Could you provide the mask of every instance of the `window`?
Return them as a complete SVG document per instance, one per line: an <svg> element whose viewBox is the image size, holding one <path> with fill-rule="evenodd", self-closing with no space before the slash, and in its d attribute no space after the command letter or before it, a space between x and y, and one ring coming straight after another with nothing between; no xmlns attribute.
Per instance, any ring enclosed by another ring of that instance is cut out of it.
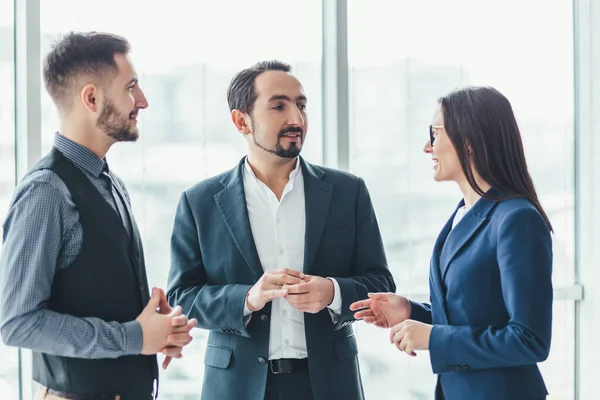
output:
<svg viewBox="0 0 600 400"><path fill-rule="evenodd" d="M174 3L112 0L99 3L70 0L41 2L42 58L58 34L73 30L98 30L121 34L132 43L132 58L140 77L140 85L149 101L149 108L140 112L140 140L134 144L116 144L106 157L113 170L124 179L132 199L133 209L143 237L150 286L165 287L169 268L170 238L175 211L181 192L201 180L232 168L245 153L245 142L230 121L226 98L227 85L235 73L259 60L276 58L291 63L307 94L311 128L303 155L311 162L321 163L321 11L319 2L310 2L289 12L289 4L275 0L252 2L242 0L211 2L187 0ZM195 341L185 349L183 358L173 362L167 371L162 373L160 389L161 398L176 400L198 399L201 392L204 352L208 332L195 329ZM43 154L49 149L58 126L58 116L48 95L42 93ZM299 23L312 29L282 29L282 21L287 27Z"/></svg>
<svg viewBox="0 0 600 400"><path fill-rule="evenodd" d="M353 0L348 5L348 23L351 145L350 156L351 171L363 177L370 190L382 232L390 265L400 293L427 299L429 263L434 240L461 197L455 184L438 184L432 180L431 160L422 150L428 135L427 131L438 97L457 87L467 85L492 85L505 94L512 103L522 132L528 164L542 202L554 226L554 286L558 287L574 283L574 246L573 179L574 153L573 106L573 14L571 1L549 3L538 0L524 3L516 0L489 3L473 0L416 2L362 1ZM412 399L430 398L435 382L426 352L413 360L389 347L385 332L359 324L356 328L361 354L366 396L381 399L403 398ZM573 371L574 327L573 301L564 300L555 303L553 343L550 357L541 367L552 399L573 398ZM541 8L545 11L543 21L538 18Z"/></svg>
<svg viewBox="0 0 600 400"><path fill-rule="evenodd" d="M13 2L1 0L0 5L0 89L0 128L0 215L5 216L11 200L15 182L15 95L14 84L15 80L14 69L15 60L14 43L14 21ZM19 374L18 349L7 347L0 341L0 392L0 398L13 400L19 397Z"/></svg>

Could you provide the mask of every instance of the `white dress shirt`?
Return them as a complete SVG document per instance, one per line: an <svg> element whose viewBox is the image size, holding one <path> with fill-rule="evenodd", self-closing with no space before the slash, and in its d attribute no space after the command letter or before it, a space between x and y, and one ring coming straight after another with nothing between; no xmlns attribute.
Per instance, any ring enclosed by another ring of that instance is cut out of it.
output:
<svg viewBox="0 0 600 400"><path fill-rule="evenodd" d="M456 213L454 218L453 221L452 230L464 216L467 211L466 206L462 206L464 207L459 208Z"/></svg>
<svg viewBox="0 0 600 400"><path fill-rule="evenodd" d="M261 264L264 271L286 268L303 271L304 266L305 232L306 222L304 180L300 163L297 159L295 170L290 173L289 180L284 189L279 201L271 189L257 178L246 159L244 168L243 179L248 214L253 237ZM294 358L304 358L308 357L305 335L304 313L294 308L283 298L277 298L272 301L269 348L269 359ZM341 312L341 298L339 286L335 279L330 278L334 284L335 292L332 304L328 307L332 318L335 323ZM251 312L245 305L244 315L248 324Z"/></svg>

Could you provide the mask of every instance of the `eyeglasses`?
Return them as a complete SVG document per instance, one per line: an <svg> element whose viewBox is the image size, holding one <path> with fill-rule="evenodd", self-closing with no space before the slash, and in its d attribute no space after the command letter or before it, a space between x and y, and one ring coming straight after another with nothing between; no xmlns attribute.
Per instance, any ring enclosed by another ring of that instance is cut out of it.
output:
<svg viewBox="0 0 600 400"><path fill-rule="evenodd" d="M435 137L435 133L433 129L444 129L444 126L440 125L429 125L429 129L430 143L433 147L436 138Z"/></svg>

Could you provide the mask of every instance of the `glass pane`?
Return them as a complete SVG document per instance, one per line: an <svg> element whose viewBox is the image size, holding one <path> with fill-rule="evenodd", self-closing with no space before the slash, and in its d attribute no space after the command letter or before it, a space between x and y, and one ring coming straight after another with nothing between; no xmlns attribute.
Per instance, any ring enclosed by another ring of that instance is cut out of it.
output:
<svg viewBox="0 0 600 400"><path fill-rule="evenodd" d="M14 18L13 1L3 0L0 3L0 143L0 214L2 218L6 215L13 192L15 180L15 134L14 61L15 57L14 50ZM10 400L17 400L19 395L18 384L18 349L6 347L0 340L0 398Z"/></svg>
<svg viewBox="0 0 600 400"><path fill-rule="evenodd" d="M379 0L367 2L350 0L348 14L348 31L350 78L351 171L363 177L369 187L380 224L390 265L400 294L428 294L429 261L433 244L440 230L462 196L455 184L433 182L431 159L421 151L428 137L428 127L439 97L462 85L492 85L505 94L512 103L522 132L528 164L542 202L554 226L554 286L572 284L574 279L573 146L573 15L571 1L544 2L540 0L528 1L482 2L475 0L413 2ZM430 369L424 356L410 361L396 361L397 366L392 372L395 380L407 379L407 396L417 399L424 393L431 394ZM368 348L376 344L377 331L361 327L357 336L363 356L378 368L378 362L392 356L380 349L366 354ZM367 395L375 397L385 391L381 375L364 377ZM574 374L571 362L555 364L565 378ZM539 19L539 9L544 9L544 21ZM573 344L573 334L566 337ZM553 357L558 355L553 346Z"/></svg>
<svg viewBox="0 0 600 400"><path fill-rule="evenodd" d="M140 84L149 102L149 108L140 112L140 140L134 144L117 144L109 153L107 159L113 170L123 178L131 195L135 215L143 236L150 285L165 287L169 264L169 244L175 209L181 192L200 180L232 168L245 153L245 142L231 122L226 101L226 87L235 73L259 60L276 58L292 64L293 70L303 84L309 100L309 113L311 128L303 155L313 163L322 162L321 108L321 8L319 2L310 2L294 9L294 19L309 25L312 29L283 31L273 28L282 21L291 22L289 3L273 0L257 2L184 0L176 3L112 0L99 3L74 0L41 1L42 57L59 34L71 30L102 30L124 35L131 42L133 50L132 57L140 78ZM183 400L198 399L201 391L206 331L194 330L195 340L185 351L183 359L174 361L166 372L162 373L160 389L161 399ZM58 116L48 95L42 93L43 151L51 147L53 134L58 128Z"/></svg>
<svg viewBox="0 0 600 400"><path fill-rule="evenodd" d="M553 311L553 333L551 351L549 357L546 362L540 364L540 368L549 392L548 400L572 400L574 397L575 344L574 339L575 332L574 319L574 302L569 300L562 300L560 301L555 301Z"/></svg>

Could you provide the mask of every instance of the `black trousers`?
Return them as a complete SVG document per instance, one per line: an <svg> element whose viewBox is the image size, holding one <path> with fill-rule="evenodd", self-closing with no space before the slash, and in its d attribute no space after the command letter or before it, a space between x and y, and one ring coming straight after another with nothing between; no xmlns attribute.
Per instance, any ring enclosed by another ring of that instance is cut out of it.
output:
<svg viewBox="0 0 600 400"><path fill-rule="evenodd" d="M265 400L310 400L314 399L310 380L309 371L307 370L301 372L277 374L270 373L268 374L265 397Z"/></svg>

